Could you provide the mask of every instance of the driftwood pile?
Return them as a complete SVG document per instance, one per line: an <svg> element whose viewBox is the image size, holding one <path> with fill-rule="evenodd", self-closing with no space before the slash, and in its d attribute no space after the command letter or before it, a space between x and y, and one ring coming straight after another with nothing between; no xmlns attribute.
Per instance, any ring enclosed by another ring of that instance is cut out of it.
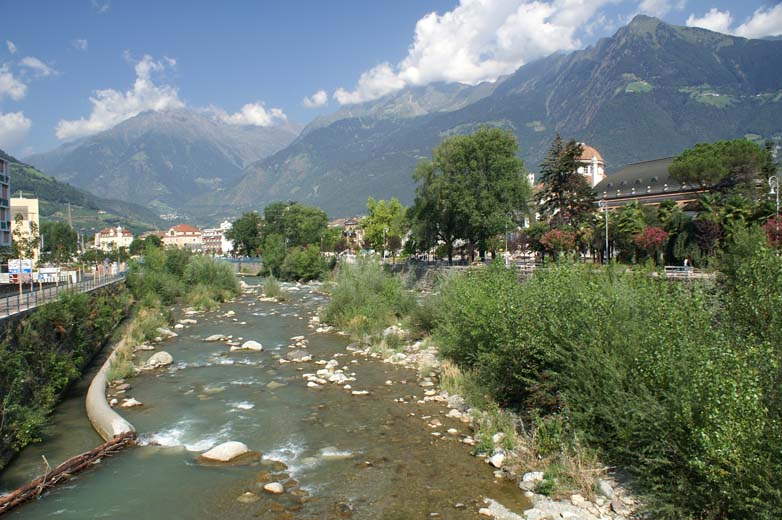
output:
<svg viewBox="0 0 782 520"><path fill-rule="evenodd" d="M91 450L71 458L62 463L52 470L37 478L31 482L4 496L0 496L0 515L27 501L38 498L42 493L55 486L60 482L100 461L104 457L112 454L133 443L136 436L135 432L127 432L119 435Z"/></svg>

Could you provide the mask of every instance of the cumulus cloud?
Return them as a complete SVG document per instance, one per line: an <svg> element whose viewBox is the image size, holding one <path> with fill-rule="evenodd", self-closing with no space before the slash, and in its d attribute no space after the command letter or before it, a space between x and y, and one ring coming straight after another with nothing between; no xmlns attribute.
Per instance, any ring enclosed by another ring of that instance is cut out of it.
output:
<svg viewBox="0 0 782 520"><path fill-rule="evenodd" d="M30 56L25 56L19 63L20 66L28 69L34 73L36 77L45 77L57 74L57 71L37 58Z"/></svg>
<svg viewBox="0 0 782 520"><path fill-rule="evenodd" d="M751 16L738 26L733 27L734 19L729 10L721 11L715 8L711 9L701 17L691 14L686 21L686 25L705 28L714 31L749 38L760 38L768 36L777 36L782 35L782 3L774 6L757 8Z"/></svg>
<svg viewBox="0 0 782 520"><path fill-rule="evenodd" d="M305 97L302 101L303 106L307 108L315 108L323 106L328 102L328 95L326 91L321 89L309 97Z"/></svg>
<svg viewBox="0 0 782 520"><path fill-rule="evenodd" d="M722 33L731 33L730 27L733 20L729 11L721 11L716 8L712 8L701 17L697 17L694 13L689 16L686 21L686 25L692 27L698 27Z"/></svg>
<svg viewBox="0 0 782 520"><path fill-rule="evenodd" d="M223 110L215 108L212 109L219 119L228 124L237 125L247 125L267 127L278 123L287 121L287 117L281 109L277 108L273 108L267 109L262 102L247 103L237 112L233 114L229 114Z"/></svg>
<svg viewBox="0 0 782 520"><path fill-rule="evenodd" d="M670 12L671 10L676 9L680 10L685 8L686 0L642 0L639 5L639 11L642 13L657 17L661 17Z"/></svg>
<svg viewBox="0 0 782 520"><path fill-rule="evenodd" d="M767 36L777 36L782 35L782 2L770 8L758 8L747 21L737 27L735 34L747 38L759 38Z"/></svg>
<svg viewBox="0 0 782 520"><path fill-rule="evenodd" d="M23 99L26 94L27 86L21 81L8 69L7 65L0 66L0 100L6 97L16 101Z"/></svg>
<svg viewBox="0 0 782 520"><path fill-rule="evenodd" d="M81 51L86 51L88 48L88 40L84 39L75 39L71 41L71 46L75 49Z"/></svg>
<svg viewBox="0 0 782 520"><path fill-rule="evenodd" d="M24 116L23 112L14 112L10 113L0 113L0 144L2 148L7 150L13 148L22 142L27 134L32 124L31 120Z"/></svg>
<svg viewBox="0 0 782 520"><path fill-rule="evenodd" d="M9 52L9 53L14 54L17 52L17 48L13 41L9 41L11 40L6 40L6 45Z"/></svg>
<svg viewBox="0 0 782 520"><path fill-rule="evenodd" d="M169 85L156 85L152 79L152 75L176 64L175 60L168 58L157 62L149 55L144 55L135 65L136 78L132 88L124 93L113 89L97 90L89 99L92 105L92 111L88 117L75 120L60 120L56 128L56 134L59 139L66 140L93 134L105 130L142 112L150 110L157 111L184 107L184 103L179 99L177 89Z"/></svg>
<svg viewBox="0 0 782 520"><path fill-rule="evenodd" d="M500 76L512 72L525 63L560 50L572 50L583 46L578 36L587 21L610 0L460 0L459 6L441 15L433 12L422 17L416 24L414 38L406 57L395 66L385 61L362 74L353 90L338 88L333 96L341 105L372 100L410 85L421 85L436 81L459 82L473 84L494 80Z"/></svg>

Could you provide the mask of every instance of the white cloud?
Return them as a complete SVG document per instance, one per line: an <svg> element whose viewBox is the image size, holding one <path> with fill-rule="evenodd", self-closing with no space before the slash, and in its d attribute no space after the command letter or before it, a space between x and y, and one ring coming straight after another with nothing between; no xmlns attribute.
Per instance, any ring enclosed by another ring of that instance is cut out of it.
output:
<svg viewBox="0 0 782 520"><path fill-rule="evenodd" d="M94 10L100 14L106 13L109 9L111 4L109 0L104 2L100 2L97 0L91 0L91 4Z"/></svg>
<svg viewBox="0 0 782 520"><path fill-rule="evenodd" d="M27 134L32 124L31 120L24 116L23 112L13 112L11 113L0 113L0 149L8 150L16 146L22 142Z"/></svg>
<svg viewBox="0 0 782 520"><path fill-rule="evenodd" d="M782 35L782 4L778 4L772 7L765 8L761 7L754 11L751 17L736 27L732 27L734 20L729 10L721 11L715 8L711 9L701 17L691 14L686 21L686 25L705 28L717 32L749 38L760 38L768 36L777 36Z"/></svg>
<svg viewBox="0 0 782 520"><path fill-rule="evenodd" d="M606 4L616 0L460 0L459 5L445 14L429 13L416 23L414 39L405 58L395 66L388 63L382 63L363 73L352 91L340 88L335 91L334 98L341 104L357 103L374 99L409 85L421 85L436 81L459 82L474 84L484 81L493 81L498 77L512 72L525 63L560 50L572 50L583 46L578 36L586 23Z"/></svg>
<svg viewBox="0 0 782 520"><path fill-rule="evenodd" d="M4 65L0 67L0 101L6 96L16 101L23 99L26 93L27 86L13 75L6 65Z"/></svg>
<svg viewBox="0 0 782 520"><path fill-rule="evenodd" d="M305 97L302 101L303 106L307 108L314 108L324 106L328 101L328 95L326 91L321 89L309 97Z"/></svg>
<svg viewBox="0 0 782 520"><path fill-rule="evenodd" d="M9 53L14 54L17 52L17 48L13 41L9 41L11 40L6 40L6 45L9 52Z"/></svg>
<svg viewBox="0 0 782 520"><path fill-rule="evenodd" d="M93 134L107 129L144 111L152 110L157 111L184 107L184 103L178 98L177 89L169 85L156 85L151 78L153 72L161 72L175 64L175 60L167 58L162 61L155 61L150 55L144 55L135 65L136 78L132 89L123 93L113 89L98 90L89 98L92 105L92 111L88 118L83 117L77 120L60 120L55 132L59 139L66 140Z"/></svg>
<svg viewBox="0 0 782 520"><path fill-rule="evenodd" d="M71 41L71 46L75 49L81 51L86 51L88 48L88 40L84 39L75 39Z"/></svg>
<svg viewBox="0 0 782 520"><path fill-rule="evenodd" d="M263 102L247 103L242 107L240 111L233 114L229 114L222 109L214 108L212 110L220 120L228 124L237 125L248 125L265 127L274 125L275 123L287 121L287 117L281 109L277 108L267 109Z"/></svg>
<svg viewBox="0 0 782 520"><path fill-rule="evenodd" d="M782 35L782 3L779 3L775 6L767 8L769 9L760 8L755 11L750 19L737 27L735 31L736 35L748 38L759 38L767 36L777 36Z"/></svg>
<svg viewBox="0 0 782 520"><path fill-rule="evenodd" d="M730 33L730 27L733 20L729 11L721 11L716 8L712 8L701 17L697 17L694 13L689 16L686 21L686 25L690 27L698 27L721 33Z"/></svg>
<svg viewBox="0 0 782 520"><path fill-rule="evenodd" d="M25 57L19 62L20 66L30 69L38 77L46 77L52 75L56 75L57 71L37 58L29 56Z"/></svg>

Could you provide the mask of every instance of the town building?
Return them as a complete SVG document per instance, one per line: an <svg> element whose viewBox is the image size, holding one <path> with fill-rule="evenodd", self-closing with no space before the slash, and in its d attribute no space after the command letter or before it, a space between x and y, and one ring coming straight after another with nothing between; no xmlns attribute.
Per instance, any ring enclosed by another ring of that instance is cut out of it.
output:
<svg viewBox="0 0 782 520"><path fill-rule="evenodd" d="M32 235L40 237L39 208L39 202L37 198L27 198L19 197L10 199L11 229L12 241L15 236L19 237L23 240L30 240ZM40 254L40 239L35 239L35 246L32 251L34 263L38 261ZM19 220L18 216L22 217Z"/></svg>
<svg viewBox="0 0 782 520"><path fill-rule="evenodd" d="M202 230L202 248L204 253L212 255L229 255L233 250L233 241L226 239L226 233L232 229L232 223L228 221L223 221L218 228L210 228Z"/></svg>
<svg viewBox="0 0 782 520"><path fill-rule="evenodd" d="M622 206L636 201L642 204L657 204L666 200L673 200L679 205L683 206L696 200L698 196L708 190L700 186L687 185L671 178L669 172L669 168L675 157L669 157L629 164L624 167L619 171L604 179L595 188L595 196L597 200L604 200L609 208Z"/></svg>
<svg viewBox="0 0 782 520"><path fill-rule="evenodd" d="M349 218L343 218L335 219L329 222L329 227L334 228L338 228L342 230L342 235L351 250L359 250L363 248L364 242L364 231L361 226L361 217L353 217Z"/></svg>
<svg viewBox="0 0 782 520"><path fill-rule="evenodd" d="M593 147L584 143L580 143L583 150L581 155L577 160L579 164L577 168L577 172L585 177L589 183L590 187L593 188L606 178L605 168L606 164L601 154Z"/></svg>
<svg viewBox="0 0 782 520"><path fill-rule="evenodd" d="M133 234L129 230L125 229L118 225L116 228L106 228L101 230L95 234L94 243L94 247L96 250L107 251L118 250L122 248L129 248L134 238Z"/></svg>
<svg viewBox="0 0 782 520"><path fill-rule="evenodd" d="M0 157L0 247L9 247L11 244L11 225L10 190L10 177L9 162Z"/></svg>
<svg viewBox="0 0 782 520"><path fill-rule="evenodd" d="M197 228L188 224L179 224L170 228L165 234L162 239L165 247L186 249L192 251L201 251L203 247L202 232Z"/></svg>

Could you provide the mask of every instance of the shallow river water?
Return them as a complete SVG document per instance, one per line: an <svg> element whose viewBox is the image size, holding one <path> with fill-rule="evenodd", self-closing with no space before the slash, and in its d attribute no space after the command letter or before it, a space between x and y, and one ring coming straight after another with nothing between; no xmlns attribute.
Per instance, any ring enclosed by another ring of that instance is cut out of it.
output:
<svg viewBox="0 0 782 520"><path fill-rule="evenodd" d="M414 404L424 395L413 371L356 356L345 349L349 340L336 334L319 334L307 327L308 319L326 300L306 286L292 289L289 303L258 302L256 294L247 294L217 311L194 316L199 321L157 347L173 355L175 365L133 378L127 395L140 400L144 406L120 411L140 432L140 445L121 452L9 515L13 519L150 518L372 519L477 518L485 496L495 499L520 514L526 504L517 487L510 481L494 481L492 469L445 430L456 427L461 435L469 433L465 424L445 417L446 408L434 403ZM86 383L79 384L57 410L43 443L26 448L0 477L0 489L13 489L43 472L42 454L52 466L101 442L88 423L83 409ZM309 389L301 374L321 368L312 362L280 365L276 356L285 356L292 336L305 335L314 360L335 358L355 374L354 390L369 390L369 395L357 396L335 384ZM264 455L260 461L244 466L208 467L197 462L199 453L228 440L240 441ZM229 352L226 344L201 341L213 333L262 342L263 352ZM261 488L268 481L289 482L283 495L269 495ZM433 431L425 417L439 418L443 425ZM248 501L236 500L247 491L255 494ZM412 403L393 402L401 396Z"/></svg>

